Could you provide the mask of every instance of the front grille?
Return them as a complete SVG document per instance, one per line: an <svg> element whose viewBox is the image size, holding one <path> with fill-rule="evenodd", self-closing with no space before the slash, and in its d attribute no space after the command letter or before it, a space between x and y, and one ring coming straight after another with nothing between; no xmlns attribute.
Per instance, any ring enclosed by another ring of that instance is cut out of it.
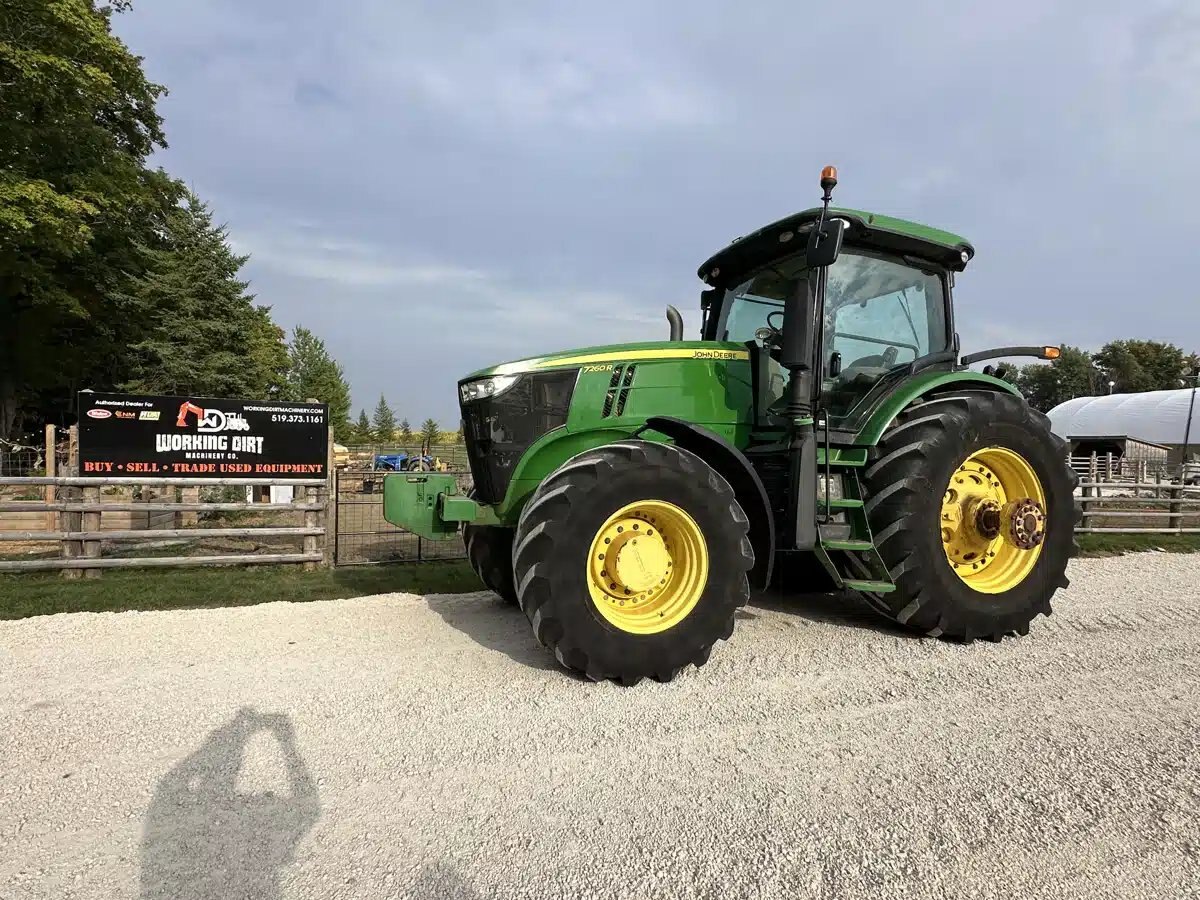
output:
<svg viewBox="0 0 1200 900"><path fill-rule="evenodd" d="M500 394L462 404L463 430L476 498L484 504L498 503L504 497L516 465L530 445L545 433L566 423L572 394L579 369L523 374L512 387Z"/></svg>

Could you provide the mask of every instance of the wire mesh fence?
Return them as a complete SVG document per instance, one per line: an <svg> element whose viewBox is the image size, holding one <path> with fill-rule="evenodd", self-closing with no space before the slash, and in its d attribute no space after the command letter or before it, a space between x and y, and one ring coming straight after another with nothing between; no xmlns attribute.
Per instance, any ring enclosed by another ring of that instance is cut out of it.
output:
<svg viewBox="0 0 1200 900"><path fill-rule="evenodd" d="M30 446L12 442L0 440L0 477L29 477L45 474L45 452L43 446Z"/></svg>
<svg viewBox="0 0 1200 900"><path fill-rule="evenodd" d="M430 448L413 443L409 444L385 444L351 445L338 452L337 464L344 470L354 472L362 471L427 470L452 471L465 471L468 465L465 444L437 444Z"/></svg>
<svg viewBox="0 0 1200 900"><path fill-rule="evenodd" d="M335 477L337 509L336 516L335 565L366 565L393 562L420 562L465 557L465 551L461 540L431 541L388 523L383 514L383 483L389 469L357 470L346 468L337 471ZM463 467L447 472L456 476L460 491L465 493L471 486L470 474Z"/></svg>

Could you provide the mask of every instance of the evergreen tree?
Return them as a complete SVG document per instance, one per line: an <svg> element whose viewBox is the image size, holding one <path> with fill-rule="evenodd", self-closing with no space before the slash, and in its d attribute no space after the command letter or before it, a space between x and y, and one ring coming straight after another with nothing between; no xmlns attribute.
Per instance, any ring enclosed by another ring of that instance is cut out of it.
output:
<svg viewBox="0 0 1200 900"><path fill-rule="evenodd" d="M330 422L338 439L349 439L350 423L350 390L341 365L330 356L323 341L306 328L297 326L293 333L293 338L289 348L289 389L293 398L300 401L315 398L329 406Z"/></svg>
<svg viewBox="0 0 1200 900"><path fill-rule="evenodd" d="M381 444L393 444L396 438L396 426L395 415L387 403L385 397L381 394L379 401L375 409L372 423L374 440Z"/></svg>
<svg viewBox="0 0 1200 900"><path fill-rule="evenodd" d="M399 427L401 440L404 445L408 446L412 444L414 440L414 434L411 429L411 426L406 417L401 422Z"/></svg>
<svg viewBox="0 0 1200 900"><path fill-rule="evenodd" d="M256 305L251 323L249 359L253 370L257 375L261 388L257 396L280 400L294 400L299 398L292 397L289 381L290 361L285 331L271 319L269 307Z"/></svg>
<svg viewBox="0 0 1200 900"><path fill-rule="evenodd" d="M364 409L360 409L360 413L355 427L352 439L355 443L363 444L370 443L372 439L373 435L371 424Z"/></svg>
<svg viewBox="0 0 1200 900"><path fill-rule="evenodd" d="M185 204L170 211L161 247L142 247L145 272L134 280L123 300L143 312L143 337L128 348L129 377L121 386L133 392L266 399L281 395L287 356L281 332L270 319L269 310L255 305L245 283L236 276L248 257L232 253L224 227L216 226L206 205L189 192Z"/></svg>
<svg viewBox="0 0 1200 900"><path fill-rule="evenodd" d="M431 448L440 441L440 434L438 424L431 418L427 418L422 425L420 434L422 446L427 448Z"/></svg>

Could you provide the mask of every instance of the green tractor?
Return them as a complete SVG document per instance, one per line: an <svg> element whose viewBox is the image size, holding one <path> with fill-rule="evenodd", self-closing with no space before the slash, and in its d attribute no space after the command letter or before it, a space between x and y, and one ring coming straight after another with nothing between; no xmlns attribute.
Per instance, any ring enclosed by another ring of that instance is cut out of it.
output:
<svg viewBox="0 0 1200 900"><path fill-rule="evenodd" d="M525 612L539 641L565 666L595 680L669 680L685 666L704 664L717 640L731 637L737 609L776 575L787 589L856 591L882 615L920 633L966 642L1025 633L1062 586L1073 547L1075 477L1066 463L1064 444L997 370L969 371L971 363L1014 356L1056 357L1055 347L1008 347L960 356L951 291L975 250L960 236L903 220L829 206L837 170L822 172L823 203L737 239L701 265L702 340L685 341L679 312L669 307L670 340L572 350L498 365L467 376L457 386L474 489L464 497L451 474L403 473L385 478L386 519L429 539L464 539L471 564L486 585Z"/></svg>

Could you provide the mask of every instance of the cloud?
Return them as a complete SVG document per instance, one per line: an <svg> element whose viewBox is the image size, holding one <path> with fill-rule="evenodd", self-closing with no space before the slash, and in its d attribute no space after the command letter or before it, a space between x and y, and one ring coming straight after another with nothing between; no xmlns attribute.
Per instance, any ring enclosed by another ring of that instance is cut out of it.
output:
<svg viewBox="0 0 1200 900"><path fill-rule="evenodd" d="M370 0L339 6L308 0L144 0L113 24L171 93L161 106L172 145L161 161L208 200L250 260L247 271L259 296L286 326L302 322L322 334L350 373L359 406L385 392L412 418L455 419L453 382L474 368L551 349L665 336L662 307L673 302L697 327L695 266L735 236L816 202L819 167L839 165L838 203L927 222L968 236L979 253L957 284L957 322L967 350L988 344L1058 341L1093 347L1114 338L1145 335L1200 349L1200 305L1194 301L1194 196L1199 189L1200 21L1183 0L1076 4L1021 0L1000 6L871 0L823 7L819 16L784 0L650 4L624 0L598 5L483 0L466 6Z"/></svg>
<svg viewBox="0 0 1200 900"><path fill-rule="evenodd" d="M483 272L456 266L431 263L402 263L390 258L382 249L357 241L303 232L274 231L265 233L247 232L230 236L237 252L251 256L257 268L267 272L331 283L341 288L374 287L419 287L461 290L477 287L489 279Z"/></svg>

